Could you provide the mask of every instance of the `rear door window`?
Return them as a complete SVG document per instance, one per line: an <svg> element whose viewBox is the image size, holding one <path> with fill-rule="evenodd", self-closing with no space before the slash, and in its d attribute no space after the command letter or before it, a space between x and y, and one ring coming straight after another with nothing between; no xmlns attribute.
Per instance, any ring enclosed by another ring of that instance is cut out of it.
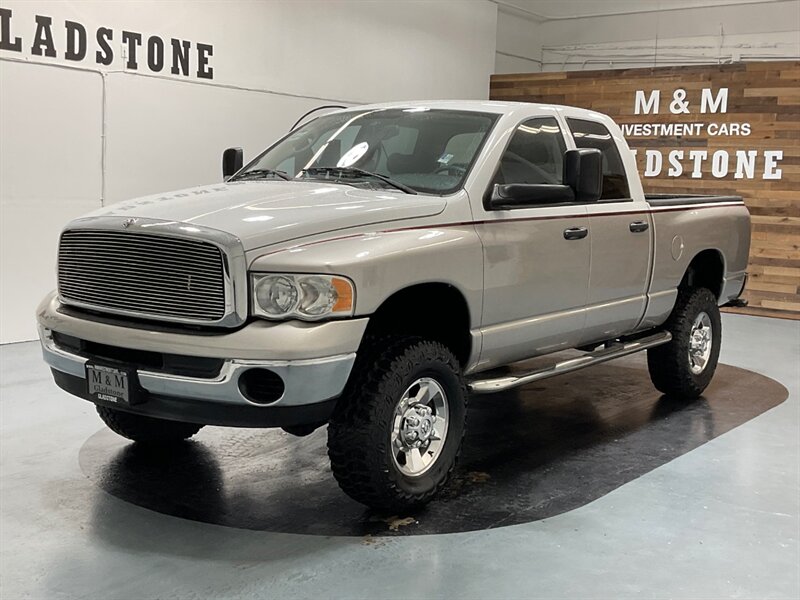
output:
<svg viewBox="0 0 800 600"><path fill-rule="evenodd" d="M626 172L615 141L606 127L600 123L581 119L566 118L577 148L596 148L602 152L603 177L601 200L607 200L630 199L630 195Z"/></svg>

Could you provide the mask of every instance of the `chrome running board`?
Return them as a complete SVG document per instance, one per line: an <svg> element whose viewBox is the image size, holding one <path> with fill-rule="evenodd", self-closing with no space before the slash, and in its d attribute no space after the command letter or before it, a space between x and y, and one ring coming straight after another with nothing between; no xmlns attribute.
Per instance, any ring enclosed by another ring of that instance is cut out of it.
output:
<svg viewBox="0 0 800 600"><path fill-rule="evenodd" d="M582 356L564 361L548 367L523 374L484 379L474 379L468 382L468 389L475 394L483 394L503 391L526 384L588 367L641 351L667 343L672 339L671 333L664 331L642 338L626 342L616 342Z"/></svg>

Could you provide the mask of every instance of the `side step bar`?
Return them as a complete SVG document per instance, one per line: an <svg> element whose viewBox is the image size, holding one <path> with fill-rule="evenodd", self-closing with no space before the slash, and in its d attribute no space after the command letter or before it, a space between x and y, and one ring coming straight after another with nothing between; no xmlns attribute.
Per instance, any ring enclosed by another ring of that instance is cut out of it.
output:
<svg viewBox="0 0 800 600"><path fill-rule="evenodd" d="M664 331L652 335L628 342L618 342L586 354L586 355L564 361L548 367L523 374L486 379L475 379L468 382L468 387L474 394L483 394L503 391L526 384L588 367L658 346L669 342L672 338L671 333Z"/></svg>

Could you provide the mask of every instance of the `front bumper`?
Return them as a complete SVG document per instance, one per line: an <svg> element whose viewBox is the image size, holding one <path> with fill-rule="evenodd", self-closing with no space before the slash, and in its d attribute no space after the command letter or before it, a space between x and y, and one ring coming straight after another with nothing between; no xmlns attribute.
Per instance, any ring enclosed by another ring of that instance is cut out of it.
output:
<svg viewBox="0 0 800 600"><path fill-rule="evenodd" d="M90 342L131 350L222 359L222 367L215 377L194 377L137 367L136 375L144 401L134 406L107 404L112 407L153 417L206 424L255 427L297 425L324 422L348 380L367 321L362 319L310 324L256 322L237 331L218 335L196 335L142 329L82 319L63 310L55 295L51 294L38 306L37 315L44 359L51 367L57 384L71 394L103 404L86 393L85 364L94 358L91 354L60 347L52 333L56 332ZM238 379L248 371L256 368L269 370L278 375L285 385L281 396L269 404L253 403L243 395Z"/></svg>

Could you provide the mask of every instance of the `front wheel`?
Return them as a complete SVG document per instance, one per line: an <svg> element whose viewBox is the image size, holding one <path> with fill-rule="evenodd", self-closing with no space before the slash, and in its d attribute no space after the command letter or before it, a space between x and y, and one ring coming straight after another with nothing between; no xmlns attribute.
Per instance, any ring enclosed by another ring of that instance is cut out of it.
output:
<svg viewBox="0 0 800 600"><path fill-rule="evenodd" d="M203 426L196 424L165 420L131 413L102 406L96 405L96 409L100 417L109 428L119 435L139 443L157 445L175 443L189 438L198 432Z"/></svg>
<svg viewBox="0 0 800 600"><path fill-rule="evenodd" d="M455 466L460 451L465 428L466 390L457 360L450 350L440 343L414 338L400 338L370 343L360 354L352 379L334 411L328 430L328 446L333 474L343 491L356 500L373 508L389 510L406 509L421 505L433 498L445 484Z"/></svg>
<svg viewBox="0 0 800 600"><path fill-rule="evenodd" d="M647 356L649 372L653 383L657 389L667 395L685 398L695 398L701 395L712 379L718 362L721 340L721 320L716 298L710 290L703 288L680 290L673 312L664 327L673 335L671 342L648 350Z"/></svg>

